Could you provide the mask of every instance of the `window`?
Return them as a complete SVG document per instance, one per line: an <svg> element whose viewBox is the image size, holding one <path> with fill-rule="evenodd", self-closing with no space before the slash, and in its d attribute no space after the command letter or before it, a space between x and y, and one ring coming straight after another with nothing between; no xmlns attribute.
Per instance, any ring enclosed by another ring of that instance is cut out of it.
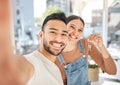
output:
<svg viewBox="0 0 120 85"><path fill-rule="evenodd" d="M18 15L20 14L20 10L18 8L16 11L17 16Z"/></svg>
<svg viewBox="0 0 120 85"><path fill-rule="evenodd" d="M20 20L18 18L17 20L17 24L20 24Z"/></svg>

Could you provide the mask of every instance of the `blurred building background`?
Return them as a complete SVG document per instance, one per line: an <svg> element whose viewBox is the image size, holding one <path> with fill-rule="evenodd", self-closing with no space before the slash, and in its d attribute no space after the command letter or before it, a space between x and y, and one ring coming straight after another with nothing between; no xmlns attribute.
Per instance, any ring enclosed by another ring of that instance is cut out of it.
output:
<svg viewBox="0 0 120 85"><path fill-rule="evenodd" d="M67 16L71 14L74 14L80 16L84 19L85 23L85 25L83 37L87 37L91 34L94 33L98 33L104 38L103 34L106 33L105 36L106 36L105 40L107 44L106 43L108 49L110 53L113 57L116 63L118 68L120 68L120 0L106 0L107 3L105 3L105 0L12 0L13 6L14 21L15 39L16 53L21 54L26 54L31 52L36 49L39 45L39 39L38 34L41 28L41 25L44 18L42 17L46 17L43 15L48 15L52 10L52 12L57 11L61 11L65 12ZM120 80L120 69L118 69L119 71L119 73L117 73L117 79ZM106 8L104 7L105 5L107 6L107 10L106 16L104 16L105 14L104 12ZM106 17L106 22L104 22ZM112 85L116 85L118 84L114 84ZM106 25L106 27L103 26Z"/></svg>
<svg viewBox="0 0 120 85"><path fill-rule="evenodd" d="M60 9L64 12L68 14L70 14L72 12L71 5L72 5L71 0L46 0L47 8L54 7L59 7L59 9Z"/></svg>
<svg viewBox="0 0 120 85"><path fill-rule="evenodd" d="M34 0L13 0L13 13L14 17L13 15L14 21L15 38L14 41L15 39L16 48L16 52L21 54L25 54L31 52L31 50L32 50L36 49L34 48L38 42L36 31L38 31L38 29L39 28L35 27L34 12L34 9L33 4Z"/></svg>

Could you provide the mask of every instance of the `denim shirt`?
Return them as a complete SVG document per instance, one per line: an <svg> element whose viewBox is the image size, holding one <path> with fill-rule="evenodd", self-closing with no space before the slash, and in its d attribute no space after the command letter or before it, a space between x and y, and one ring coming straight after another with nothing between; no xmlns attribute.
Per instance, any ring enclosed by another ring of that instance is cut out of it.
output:
<svg viewBox="0 0 120 85"><path fill-rule="evenodd" d="M83 56L81 57L75 61L71 63L66 65L67 66L64 66L65 71L67 75L67 85L91 85L89 80L88 79L88 64L86 59L85 56ZM62 56L63 55L59 55L58 58L62 64L65 64L65 62ZM83 45L82 46L82 41L79 41L79 45L82 52L83 54L84 50Z"/></svg>

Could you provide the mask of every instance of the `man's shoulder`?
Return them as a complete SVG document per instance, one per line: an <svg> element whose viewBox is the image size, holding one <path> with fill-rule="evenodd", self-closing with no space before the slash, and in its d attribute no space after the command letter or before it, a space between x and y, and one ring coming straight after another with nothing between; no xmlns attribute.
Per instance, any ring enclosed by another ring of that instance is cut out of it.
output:
<svg viewBox="0 0 120 85"><path fill-rule="evenodd" d="M28 54L22 55L26 58L27 57L33 56L35 51L32 52Z"/></svg>
<svg viewBox="0 0 120 85"><path fill-rule="evenodd" d="M23 68L31 69L32 71L33 67L32 64L22 55L16 55L16 59L17 57L16 62L16 63L22 67Z"/></svg>
<svg viewBox="0 0 120 85"><path fill-rule="evenodd" d="M23 55L25 56L23 57L28 58L36 56L36 54L38 54L37 50L36 50L28 54Z"/></svg>
<svg viewBox="0 0 120 85"><path fill-rule="evenodd" d="M28 54L24 55L24 58L30 62L31 63L36 62L37 61L37 57L40 56L40 53L37 52L37 50L34 51Z"/></svg>
<svg viewBox="0 0 120 85"><path fill-rule="evenodd" d="M18 70L17 70L19 74L17 75L21 75L21 78L25 79L23 80L27 82L31 77L33 75L34 71L34 67L33 66L24 56L20 55L16 55L16 63Z"/></svg>

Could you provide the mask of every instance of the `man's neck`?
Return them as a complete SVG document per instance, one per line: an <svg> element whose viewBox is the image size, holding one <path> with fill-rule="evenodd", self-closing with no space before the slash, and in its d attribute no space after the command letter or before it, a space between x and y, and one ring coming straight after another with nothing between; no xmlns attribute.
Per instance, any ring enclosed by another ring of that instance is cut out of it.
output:
<svg viewBox="0 0 120 85"><path fill-rule="evenodd" d="M52 55L45 50L45 49L40 48L37 50L41 53L47 58L51 61L54 62L56 61L56 58L57 56Z"/></svg>

